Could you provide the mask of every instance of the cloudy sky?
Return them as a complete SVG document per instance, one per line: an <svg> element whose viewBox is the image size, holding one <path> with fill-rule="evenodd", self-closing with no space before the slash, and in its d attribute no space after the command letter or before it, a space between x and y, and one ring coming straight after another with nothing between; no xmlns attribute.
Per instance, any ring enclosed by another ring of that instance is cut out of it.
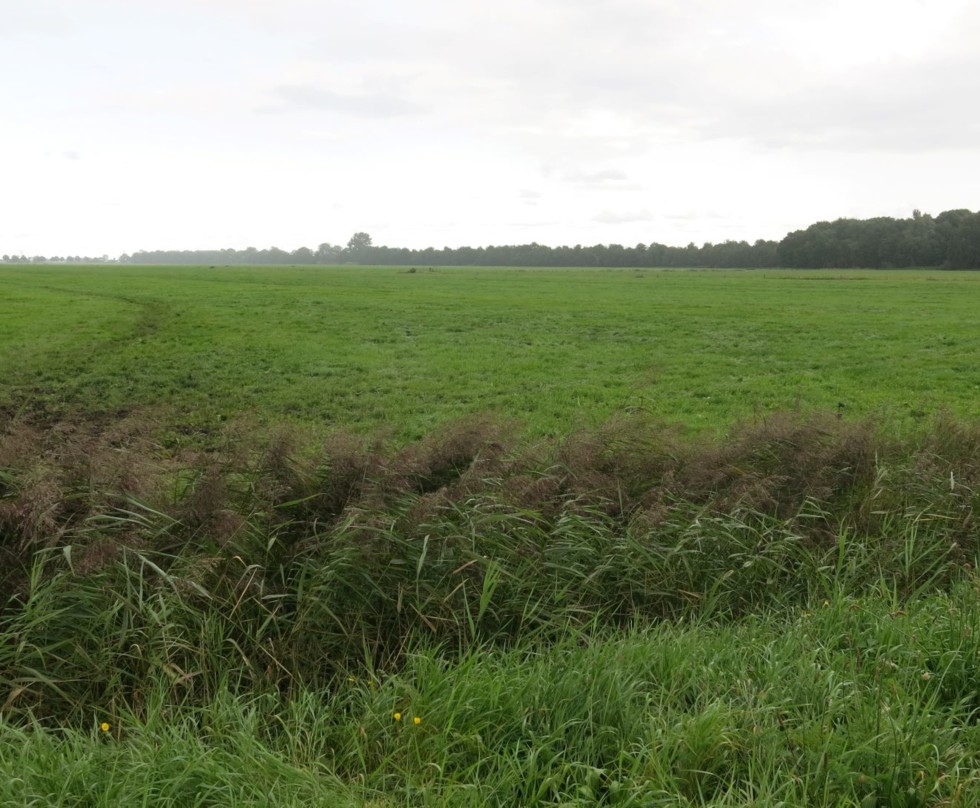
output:
<svg viewBox="0 0 980 808"><path fill-rule="evenodd" d="M285 249L345 242L354 231L367 230L377 244L418 247L516 243L577 244L777 239L816 220L980 208L980 4L973 0L324 0L0 0L0 253L116 255L140 249L275 246Z"/></svg>

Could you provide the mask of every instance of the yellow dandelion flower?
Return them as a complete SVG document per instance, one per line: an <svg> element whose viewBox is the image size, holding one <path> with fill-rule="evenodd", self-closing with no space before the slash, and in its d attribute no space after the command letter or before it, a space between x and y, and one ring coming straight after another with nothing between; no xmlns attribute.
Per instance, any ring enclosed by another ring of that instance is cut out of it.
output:
<svg viewBox="0 0 980 808"><path fill-rule="evenodd" d="M111 725L107 722L102 722L99 728L103 733L107 733L111 730Z"/></svg>
<svg viewBox="0 0 980 808"><path fill-rule="evenodd" d="M395 712L393 715L394 720L396 721L400 721L403 715L399 712Z"/></svg>
<svg viewBox="0 0 980 808"><path fill-rule="evenodd" d="M421 724L422 720L420 716L415 716L413 720L414 724L417 726Z"/></svg>

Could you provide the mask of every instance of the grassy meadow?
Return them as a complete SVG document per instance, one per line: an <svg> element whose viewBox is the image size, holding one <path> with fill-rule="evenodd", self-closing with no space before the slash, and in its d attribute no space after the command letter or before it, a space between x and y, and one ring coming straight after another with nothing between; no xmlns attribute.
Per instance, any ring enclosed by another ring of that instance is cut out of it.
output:
<svg viewBox="0 0 980 808"><path fill-rule="evenodd" d="M318 268L257 268L3 267L0 273L4 317L0 325L0 409L57 415L108 413L167 406L171 422L204 429L245 414L268 423L290 422L371 432L385 425L402 438L418 438L459 415L490 412L522 422L534 435L555 435L603 422L616 413L639 411L698 430L769 412L792 409L832 411L840 401L857 417L872 413L897 422L945 409L975 418L980 385L973 370L980 338L969 326L980 306L980 277L974 273L452 269Z"/></svg>
<svg viewBox="0 0 980 808"><path fill-rule="evenodd" d="M980 527L980 476L979 275L953 272L572 270L331 268L3 267L0 272L0 799L3 805L152 806L973 806L980 803Z"/></svg>

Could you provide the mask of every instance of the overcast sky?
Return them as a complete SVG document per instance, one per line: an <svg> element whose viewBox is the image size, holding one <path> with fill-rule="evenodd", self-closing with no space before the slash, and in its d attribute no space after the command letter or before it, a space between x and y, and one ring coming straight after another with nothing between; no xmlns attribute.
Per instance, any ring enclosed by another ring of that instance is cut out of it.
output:
<svg viewBox="0 0 980 808"><path fill-rule="evenodd" d="M376 244L417 247L528 243L577 244L777 239L816 220L980 208L980 2L968 0L256 0L0 0L0 253L116 255L141 249L276 246L285 249L346 241L354 231L368 231Z"/></svg>

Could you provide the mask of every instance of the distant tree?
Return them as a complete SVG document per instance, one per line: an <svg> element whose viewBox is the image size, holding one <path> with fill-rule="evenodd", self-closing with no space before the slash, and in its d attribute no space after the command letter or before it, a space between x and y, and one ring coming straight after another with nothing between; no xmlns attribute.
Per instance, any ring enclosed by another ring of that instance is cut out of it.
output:
<svg viewBox="0 0 980 808"><path fill-rule="evenodd" d="M359 263L363 263L369 260L373 244L371 236L365 232L357 232L349 239L346 249L346 256L348 260Z"/></svg>
<svg viewBox="0 0 980 808"><path fill-rule="evenodd" d="M260 251L260 255L264 263L277 264L284 264L289 263L290 257L290 253L275 246L273 246L265 250Z"/></svg>
<svg viewBox="0 0 980 808"><path fill-rule="evenodd" d="M367 232L357 232L348 240L347 248L351 250L370 248L373 244L372 238Z"/></svg>
<svg viewBox="0 0 980 808"><path fill-rule="evenodd" d="M310 264L314 262L315 255L312 250L306 247L300 247L292 252L292 260L298 264Z"/></svg>
<svg viewBox="0 0 980 808"><path fill-rule="evenodd" d="M974 214L968 210L959 209L941 213L936 219L936 225L941 235L945 248L944 266L956 268L980 268L980 212Z"/></svg>
<svg viewBox="0 0 980 808"><path fill-rule="evenodd" d="M334 263L340 260L343 250L340 246L336 246L326 242L320 244L317 249L315 255L317 263L324 264Z"/></svg>

